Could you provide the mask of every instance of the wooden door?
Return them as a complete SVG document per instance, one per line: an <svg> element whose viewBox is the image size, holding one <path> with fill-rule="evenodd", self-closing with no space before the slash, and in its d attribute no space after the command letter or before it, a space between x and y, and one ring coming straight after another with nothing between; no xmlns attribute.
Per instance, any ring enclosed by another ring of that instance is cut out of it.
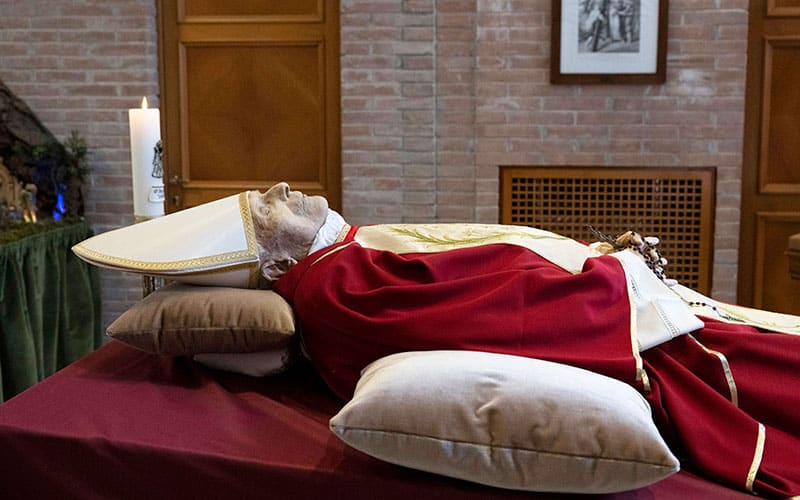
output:
<svg viewBox="0 0 800 500"><path fill-rule="evenodd" d="M294 189L326 196L333 208L340 209L341 197L339 50L339 2L331 0L300 0L273 2L254 0L158 0L160 94L167 211L171 212L246 190L262 190L276 182L287 181Z"/></svg>
<svg viewBox="0 0 800 500"><path fill-rule="evenodd" d="M800 232L800 0L750 0L748 56L741 225L738 286L738 302L769 310L800 314L800 280L791 280L786 252L788 236Z"/></svg>

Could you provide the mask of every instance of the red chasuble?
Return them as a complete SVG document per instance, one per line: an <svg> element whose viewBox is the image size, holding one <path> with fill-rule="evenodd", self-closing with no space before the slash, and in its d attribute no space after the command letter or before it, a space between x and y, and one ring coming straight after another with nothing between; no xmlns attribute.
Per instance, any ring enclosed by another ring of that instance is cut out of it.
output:
<svg viewBox="0 0 800 500"><path fill-rule="evenodd" d="M273 288L294 306L306 352L332 390L343 399L350 399L363 367L388 354L412 350L465 349L525 356L573 365L622 380L645 392L660 428L687 465L724 484L765 494L783 496L800 495L800 420L797 409L800 398L800 337L782 334L763 334L744 326L714 323L690 336L683 335L643 353L651 388L641 377L637 349L632 344L632 314L624 270L619 260L607 255L586 260L581 272L571 273L526 248L505 244L490 244L437 252L401 254L368 248L350 240L321 250L300 261ZM738 392L732 403L731 391Z"/></svg>

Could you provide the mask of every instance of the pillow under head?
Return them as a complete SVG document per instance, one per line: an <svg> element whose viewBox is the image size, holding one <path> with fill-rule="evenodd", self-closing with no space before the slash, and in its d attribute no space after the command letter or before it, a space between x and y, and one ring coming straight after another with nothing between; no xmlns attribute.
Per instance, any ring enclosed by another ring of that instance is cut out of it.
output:
<svg viewBox="0 0 800 500"><path fill-rule="evenodd" d="M148 352L167 355L191 355L203 353L246 353L287 348L295 332L294 316L290 305L276 293L270 290L262 290L220 287L211 287L172 283L152 293L126 311L107 328L107 336Z"/></svg>

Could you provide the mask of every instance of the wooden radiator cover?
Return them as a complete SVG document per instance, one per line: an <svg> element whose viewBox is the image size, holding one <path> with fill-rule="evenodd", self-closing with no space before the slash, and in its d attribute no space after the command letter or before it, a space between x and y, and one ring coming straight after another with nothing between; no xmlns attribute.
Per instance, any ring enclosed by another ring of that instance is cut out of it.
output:
<svg viewBox="0 0 800 500"><path fill-rule="evenodd" d="M660 238L659 249L669 262L665 269L667 277L675 278L685 285L707 295L711 292L715 199L715 171L714 167L688 168L619 167L536 167L500 166L500 223L533 226L559 233L575 239L591 242L598 240L588 228L589 223L606 234L617 235L629 230Z"/></svg>

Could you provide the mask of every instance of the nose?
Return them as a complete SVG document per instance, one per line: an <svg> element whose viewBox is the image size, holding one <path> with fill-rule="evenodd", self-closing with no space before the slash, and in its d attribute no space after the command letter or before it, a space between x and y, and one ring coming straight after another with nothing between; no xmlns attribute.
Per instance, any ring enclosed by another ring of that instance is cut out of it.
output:
<svg viewBox="0 0 800 500"><path fill-rule="evenodd" d="M285 182L281 182L276 184L269 188L265 194L265 198L276 198L284 201L288 200L290 191L289 185Z"/></svg>

